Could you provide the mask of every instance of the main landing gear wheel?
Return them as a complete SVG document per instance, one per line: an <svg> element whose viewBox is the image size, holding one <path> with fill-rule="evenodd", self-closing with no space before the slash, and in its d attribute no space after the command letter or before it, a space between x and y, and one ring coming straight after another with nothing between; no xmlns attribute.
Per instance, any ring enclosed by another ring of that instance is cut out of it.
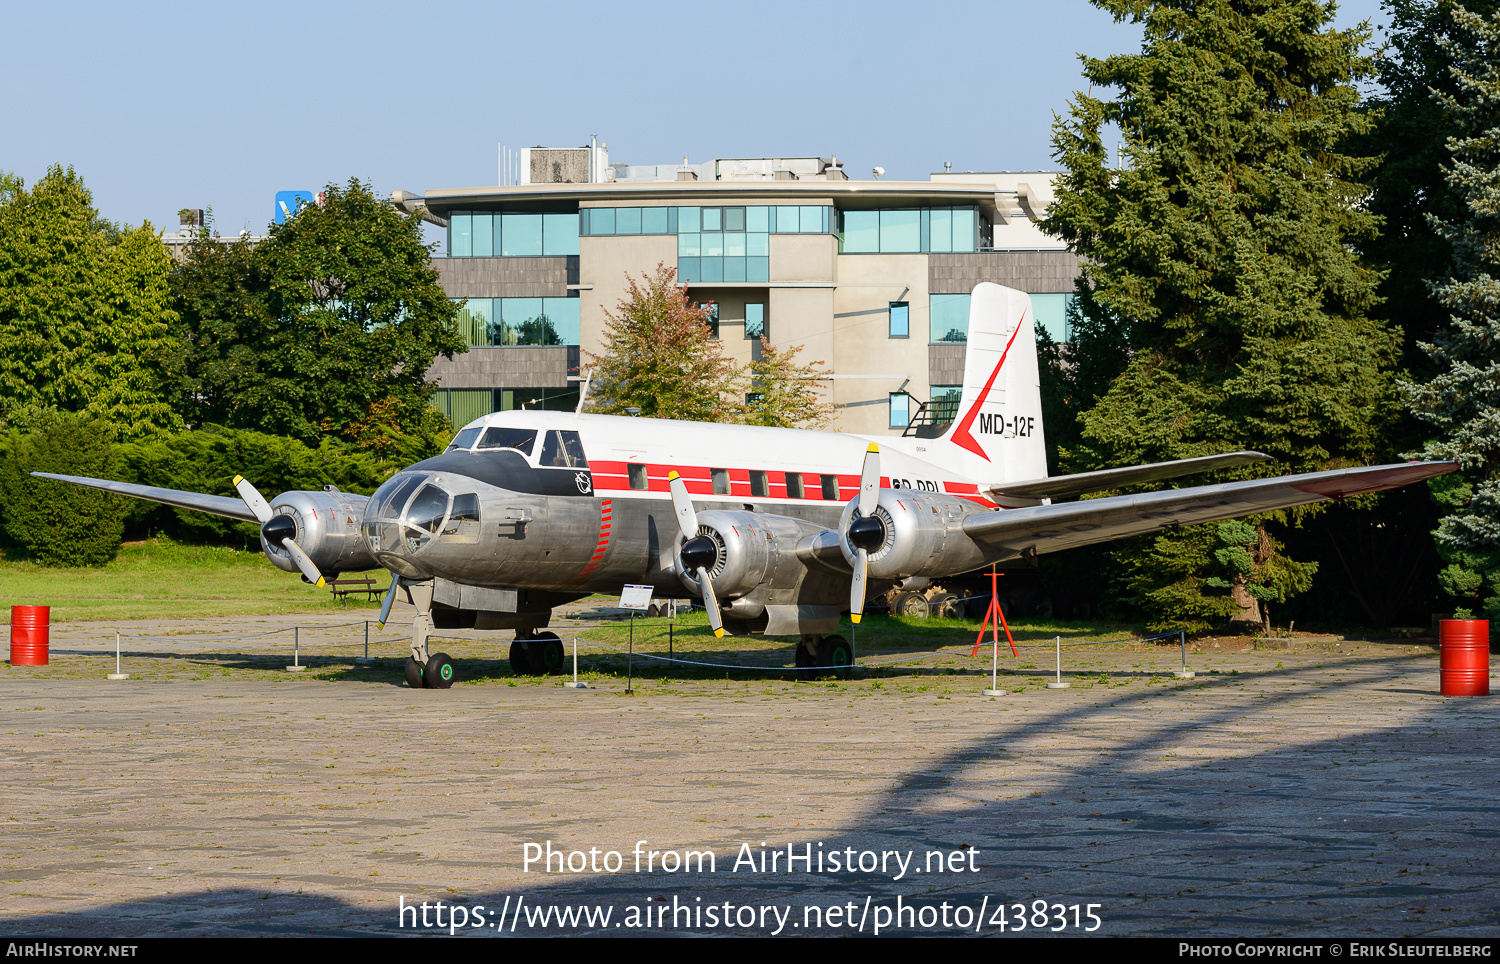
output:
<svg viewBox="0 0 1500 964"><path fill-rule="evenodd" d="M954 593L944 592L933 597L929 602L929 611L931 616L935 618L956 618L962 614L962 603Z"/></svg>
<svg viewBox="0 0 1500 964"><path fill-rule="evenodd" d="M929 614L929 607L926 598L922 593L912 592L903 592L898 595L891 608L891 614L913 618L927 618Z"/></svg>
<svg viewBox="0 0 1500 964"><path fill-rule="evenodd" d="M527 642L531 663L536 673L547 675L556 675L563 672L566 655L562 642L556 634L549 632L543 632L537 634Z"/></svg>
<svg viewBox="0 0 1500 964"><path fill-rule="evenodd" d="M445 689L451 687L454 680L455 668L451 659L444 653L439 653L431 656L422 671L423 680L428 688L438 688Z"/></svg>
<svg viewBox="0 0 1500 964"><path fill-rule="evenodd" d="M832 675L839 679L849 680L852 671L853 653L848 641L840 635L830 635L822 638L818 643L817 664L820 676Z"/></svg>
<svg viewBox="0 0 1500 964"><path fill-rule="evenodd" d="M534 675L529 652L525 641L518 638L511 643L509 657L512 673L517 676Z"/></svg>
<svg viewBox="0 0 1500 964"><path fill-rule="evenodd" d="M409 656L405 663L405 677L408 684L411 688L424 688L425 684L423 664L418 663L414 658Z"/></svg>
<svg viewBox="0 0 1500 964"><path fill-rule="evenodd" d="M796 678L799 682L815 680L816 658L815 654L809 651L806 639L798 641L795 652L795 664L797 668Z"/></svg>

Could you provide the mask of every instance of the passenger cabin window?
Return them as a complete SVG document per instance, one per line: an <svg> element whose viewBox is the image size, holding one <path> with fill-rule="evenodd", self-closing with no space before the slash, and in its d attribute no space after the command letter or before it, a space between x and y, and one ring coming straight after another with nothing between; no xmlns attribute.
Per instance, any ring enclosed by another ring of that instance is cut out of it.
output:
<svg viewBox="0 0 1500 964"><path fill-rule="evenodd" d="M636 464L632 463L628 465L629 485L631 489L640 490L644 490L648 489L649 485L646 466L641 464Z"/></svg>
<svg viewBox="0 0 1500 964"><path fill-rule="evenodd" d="M496 426L485 429L483 434L475 448L479 450L513 449L529 457L534 447L537 433L536 429L526 429Z"/></svg>
<svg viewBox="0 0 1500 964"><path fill-rule="evenodd" d="M713 493L717 495L729 495L731 491L729 474L727 469L717 468L711 469Z"/></svg>
<svg viewBox="0 0 1500 964"><path fill-rule="evenodd" d="M545 467L572 468L589 468L586 460L578 433L571 431L551 431L546 434L539 464Z"/></svg>
<svg viewBox="0 0 1500 964"><path fill-rule="evenodd" d="M480 530L479 509L479 499L477 493L462 493L454 496L452 509L441 533L440 540L444 542L467 543L477 543Z"/></svg>
<svg viewBox="0 0 1500 964"><path fill-rule="evenodd" d="M785 473L785 481L788 498L797 499L804 498L804 493L802 479L800 473Z"/></svg>
<svg viewBox="0 0 1500 964"><path fill-rule="evenodd" d="M769 497L769 486L767 473L763 471L753 470L750 473L750 482L751 496L759 498L764 498Z"/></svg>
<svg viewBox="0 0 1500 964"><path fill-rule="evenodd" d="M821 480L822 498L826 500L835 501L839 500L839 485L837 476L833 475L822 475Z"/></svg>

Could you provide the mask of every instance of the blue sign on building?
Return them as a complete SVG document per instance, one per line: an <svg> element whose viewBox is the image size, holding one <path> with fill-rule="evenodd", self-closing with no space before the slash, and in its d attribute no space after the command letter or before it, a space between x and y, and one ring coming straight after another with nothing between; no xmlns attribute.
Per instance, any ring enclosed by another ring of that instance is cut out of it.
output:
<svg viewBox="0 0 1500 964"><path fill-rule="evenodd" d="M301 205L311 205L315 203L315 195L309 191L279 191L275 196L275 205L274 224L281 225L295 215Z"/></svg>

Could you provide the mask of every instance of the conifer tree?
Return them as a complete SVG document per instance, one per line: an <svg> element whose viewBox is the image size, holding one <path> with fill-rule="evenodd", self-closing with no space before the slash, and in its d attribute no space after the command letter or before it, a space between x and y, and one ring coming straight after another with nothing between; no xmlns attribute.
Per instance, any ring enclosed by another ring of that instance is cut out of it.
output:
<svg viewBox="0 0 1500 964"><path fill-rule="evenodd" d="M1358 50L1368 32L1331 30L1332 4L1308 0L1093 0L1116 18L1143 25L1141 53L1082 60L1091 89L1115 90L1113 100L1080 93L1054 134L1055 155L1065 168L1045 227L1084 257L1080 304L1096 329L1124 343L1129 361L1104 394L1081 416L1082 434L1072 468L1087 468L1157 461L1249 448L1273 454L1279 463L1242 470L1240 475L1304 471L1361 463L1374 450L1394 399L1391 370L1398 341L1370 316L1380 275L1359 261L1350 243L1375 231L1376 219L1361 208L1362 189L1354 180L1372 161L1347 153L1347 141L1370 128L1354 84L1370 71ZM1224 592L1208 567L1151 575L1136 565L1132 576L1136 602L1158 627L1205 628L1205 597ZM1173 558L1214 542L1202 533L1168 533L1131 544L1127 556ZM1237 620L1260 624L1266 614L1242 573L1229 590ZM1275 554L1275 540L1265 563L1282 572L1277 599L1307 584L1311 571ZM1112 122L1122 130L1124 165L1112 169L1102 130ZM1173 603L1150 588L1178 584Z"/></svg>
<svg viewBox="0 0 1500 964"><path fill-rule="evenodd" d="M1448 565L1440 577L1445 589L1459 598L1487 596L1484 605L1490 619L1500 619L1500 11L1487 17L1456 7L1451 10L1453 33L1437 38L1455 86L1438 98L1456 133L1445 142L1450 157L1444 168L1446 187L1458 205L1453 217L1431 217L1432 228L1453 250L1449 277L1431 286L1436 300L1452 315L1449 323L1426 348L1438 373L1424 384L1407 386L1415 412L1440 430L1440 436L1427 446L1426 456L1458 460L1462 474L1432 488L1449 512L1437 530L1438 548Z"/></svg>

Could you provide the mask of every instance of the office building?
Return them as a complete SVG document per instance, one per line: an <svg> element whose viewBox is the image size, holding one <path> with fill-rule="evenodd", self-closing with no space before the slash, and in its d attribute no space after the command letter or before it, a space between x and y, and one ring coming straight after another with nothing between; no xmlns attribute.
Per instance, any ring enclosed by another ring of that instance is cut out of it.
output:
<svg viewBox="0 0 1500 964"><path fill-rule="evenodd" d="M600 352L607 318L627 293L627 278L649 275L659 263L674 267L693 301L715 305L717 334L731 359L746 363L764 338L776 346L804 345L803 361L821 360L833 373L823 386L835 406L837 430L870 434L901 434L925 403L924 419L956 405L966 339L969 293L981 280L998 282L1032 293L1038 322L1057 340L1065 340L1065 307L1077 270L1077 258L1034 225L1049 203L1053 174L942 171L926 181L852 180L836 157L756 158L648 166L610 164L605 147L521 150L505 167L499 186L429 190L422 198L397 191L395 201L447 228L446 254L433 260L448 296L466 301L461 321L472 349L431 369L441 405L458 424L490 411L522 407L571 408L577 405L583 350Z"/></svg>

